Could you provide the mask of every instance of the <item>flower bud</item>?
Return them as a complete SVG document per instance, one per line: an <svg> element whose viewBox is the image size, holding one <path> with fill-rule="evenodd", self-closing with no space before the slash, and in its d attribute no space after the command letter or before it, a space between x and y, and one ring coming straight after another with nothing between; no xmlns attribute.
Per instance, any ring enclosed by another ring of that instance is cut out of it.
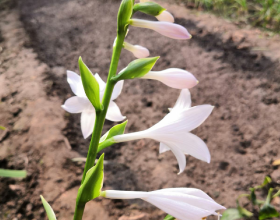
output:
<svg viewBox="0 0 280 220"><path fill-rule="evenodd" d="M144 47L137 45L132 45L126 42L125 41L123 45L124 47L124 48L132 53L133 53L133 55L137 58L145 58L149 56L150 54L148 49Z"/></svg>
<svg viewBox="0 0 280 220"><path fill-rule="evenodd" d="M187 29L180 25L171 23L169 22L162 22L150 21L138 19L131 19L130 21L130 25L137 27L146 28L151 29L167 37L175 39L189 39L192 37L191 36L187 30Z"/></svg>
<svg viewBox="0 0 280 220"><path fill-rule="evenodd" d="M159 80L160 81L165 84L173 88L180 89L188 89L193 87L197 85L198 82L196 78L189 72L181 69L175 68L171 68L161 71L151 71L142 77L142 78Z"/></svg>
<svg viewBox="0 0 280 220"><path fill-rule="evenodd" d="M171 13L165 10L166 11L161 12L158 16L155 17L160 21L162 21L174 23L174 18Z"/></svg>
<svg viewBox="0 0 280 220"><path fill-rule="evenodd" d="M122 0L119 10L118 15L118 31L122 32L125 31L125 27L126 27L128 23L130 18L131 18L133 10L133 0Z"/></svg>

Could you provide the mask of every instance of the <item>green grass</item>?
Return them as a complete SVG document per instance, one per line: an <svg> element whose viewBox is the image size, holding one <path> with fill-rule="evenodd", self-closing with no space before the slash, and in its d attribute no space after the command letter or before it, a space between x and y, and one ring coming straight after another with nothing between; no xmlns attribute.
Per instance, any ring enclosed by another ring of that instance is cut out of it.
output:
<svg viewBox="0 0 280 220"><path fill-rule="evenodd" d="M280 0L177 0L178 2L182 2L186 3L187 7L191 7L200 10L210 11L218 15L232 19L237 21L241 23L252 24L250 25L261 27L271 31L280 32Z"/></svg>

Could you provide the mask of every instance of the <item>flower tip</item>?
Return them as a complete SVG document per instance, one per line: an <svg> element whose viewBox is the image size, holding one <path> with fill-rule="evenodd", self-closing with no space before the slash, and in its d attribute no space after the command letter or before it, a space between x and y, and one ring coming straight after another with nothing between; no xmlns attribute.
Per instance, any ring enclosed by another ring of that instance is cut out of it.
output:
<svg viewBox="0 0 280 220"><path fill-rule="evenodd" d="M199 84L199 81L197 79L196 83Z"/></svg>
<svg viewBox="0 0 280 220"><path fill-rule="evenodd" d="M187 39L191 39L192 37L191 33L190 35L189 33L189 38Z"/></svg>

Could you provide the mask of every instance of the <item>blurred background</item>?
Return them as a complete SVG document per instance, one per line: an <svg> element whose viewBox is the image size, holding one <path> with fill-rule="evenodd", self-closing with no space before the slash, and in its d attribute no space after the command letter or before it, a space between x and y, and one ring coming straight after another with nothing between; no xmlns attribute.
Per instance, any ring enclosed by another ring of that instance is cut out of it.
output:
<svg viewBox="0 0 280 220"><path fill-rule="evenodd" d="M238 195L248 192L249 188L261 184L266 175L271 177L273 187L280 187L280 172L276 160L280 158L279 150L280 140L280 76L279 69L280 47L279 31L280 13L280 4L278 0L260 0L256 1L236 0L196 0L156 1L173 14L177 23L186 27L193 36L191 40L182 41L170 39L150 30L131 27L126 40L130 43L140 45L149 49L152 56L161 56L153 70L161 70L174 67L184 69L194 74L199 81L198 85L191 90L193 105L210 104L216 106L210 117L198 129L192 131L206 142L211 153L211 163L207 164L187 155L187 166L184 172L179 175L177 162L173 154L169 152L159 155L159 143L151 140L140 140L127 143L117 144L105 150L105 180L104 185L106 189L147 191L170 187L192 187L201 189L206 192L219 203L227 207L235 207ZM73 95L66 80L66 70L78 71L78 57L81 56L92 72L97 73L105 80L109 69L113 43L116 36L116 17L121 0L0 0L0 125L7 129L0 131L0 168L27 170L27 177L23 179L0 178L0 218L17 220L26 219L44 219L45 215L39 196L41 193L53 208L59 220L72 219L76 195L82 176L84 161L73 161L73 158L86 157L89 141L83 139L80 127L80 114L75 115L67 113L60 107L66 99ZM180 91L170 88L159 82L150 80L138 79L125 81L122 93L116 101L122 113L128 120L127 132L134 132L149 128L164 117L175 103ZM155 220L163 219L165 214L153 206L138 200L129 201L98 199L89 203L86 208L84 219ZM119 71L135 58L130 52L123 50L119 64ZM155 20L155 18L136 12L135 17L143 19ZM280 212L280 200L277 196L272 202L275 208ZM115 124L106 120L104 133ZM263 190L257 193L260 198L265 199L267 191ZM251 205L245 200L242 205L252 212ZM250 219L258 219L255 215Z"/></svg>

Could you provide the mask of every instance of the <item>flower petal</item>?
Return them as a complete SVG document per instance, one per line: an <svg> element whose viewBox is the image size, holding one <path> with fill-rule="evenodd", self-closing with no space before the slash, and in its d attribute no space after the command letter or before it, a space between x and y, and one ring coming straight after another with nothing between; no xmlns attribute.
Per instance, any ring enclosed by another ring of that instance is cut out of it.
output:
<svg viewBox="0 0 280 220"><path fill-rule="evenodd" d="M120 94L122 90L124 82L124 80L120 80L122 81L117 82L114 88L112 95L111 100L115 100Z"/></svg>
<svg viewBox="0 0 280 220"><path fill-rule="evenodd" d="M168 22L154 21L150 21L138 19L131 19L131 25L134 26L138 27L151 29L161 34L170 38L177 39L181 39L181 40L185 39L189 39L192 37L191 36L187 30L187 29L180 25Z"/></svg>
<svg viewBox="0 0 280 220"><path fill-rule="evenodd" d="M122 115L119 108L115 102L111 101L109 105L106 117L107 120L114 121L116 122L124 120L126 117Z"/></svg>
<svg viewBox="0 0 280 220"><path fill-rule="evenodd" d="M199 105L201 106L197 106L187 109L186 109L181 112L176 111L172 111L168 114L159 122L148 130L152 131L155 133L167 134L174 133L181 131L188 132L196 128L204 122L208 117L211 113L214 107L215 106L207 105Z"/></svg>
<svg viewBox="0 0 280 220"><path fill-rule="evenodd" d="M65 101L64 105L61 106L63 109L70 113L80 113L86 108L89 103L87 99L81 97L75 96L73 96Z"/></svg>
<svg viewBox="0 0 280 220"><path fill-rule="evenodd" d="M202 140L197 136L191 133L187 132L183 132L183 133L170 134L160 135L162 136L157 135L154 137L158 140L160 140L164 142L172 149L179 149L182 153L191 155L192 156L200 160L210 163L211 157L209 150L207 146L203 140Z"/></svg>
<svg viewBox="0 0 280 220"><path fill-rule="evenodd" d="M182 173L184 170L186 166L186 158L183 152L181 151L177 148L174 148L172 147L170 148L173 153L175 156L178 162L179 167L179 171L178 175Z"/></svg>
<svg viewBox="0 0 280 220"><path fill-rule="evenodd" d="M158 80L170 87L178 89L188 89L193 87L197 85L198 81L194 76L194 75L187 71L181 69L175 68L171 68L161 71L151 71L142 77L142 78L153 79Z"/></svg>
<svg viewBox="0 0 280 220"><path fill-rule="evenodd" d="M174 217L178 219L185 220L201 220L201 218L208 216L215 213L214 211L210 211L202 209L198 207L193 206L193 205L165 198L153 196L148 196L150 197L143 199L150 203L156 206Z"/></svg>
<svg viewBox="0 0 280 220"><path fill-rule="evenodd" d="M81 78L78 74L72 71L69 71L68 69L67 74L67 81L69 84L71 88L71 89L75 95L82 97L86 97L86 94L85 94Z"/></svg>
<svg viewBox="0 0 280 220"><path fill-rule="evenodd" d="M93 130L94 124L95 124L95 120L96 116L95 110L91 105L92 109L88 107L87 109L82 112L81 117L81 126L82 132L84 139L85 139L90 136Z"/></svg>
<svg viewBox="0 0 280 220"><path fill-rule="evenodd" d="M99 85L99 87L100 93L104 91L106 86L106 84L101 78L97 72L95 75L94 75Z"/></svg>
<svg viewBox="0 0 280 220"><path fill-rule="evenodd" d="M165 10L166 11L164 11L159 15L155 17L160 21L164 21L174 23L174 18L171 13Z"/></svg>
<svg viewBox="0 0 280 220"><path fill-rule="evenodd" d="M170 148L165 144L161 142L160 144L159 151L160 154L166 152L170 150Z"/></svg>
<svg viewBox="0 0 280 220"><path fill-rule="evenodd" d="M180 94L179 97L176 102L174 107L170 110L173 111L181 111L185 109L187 109L191 107L191 95L188 89L183 89Z"/></svg>

